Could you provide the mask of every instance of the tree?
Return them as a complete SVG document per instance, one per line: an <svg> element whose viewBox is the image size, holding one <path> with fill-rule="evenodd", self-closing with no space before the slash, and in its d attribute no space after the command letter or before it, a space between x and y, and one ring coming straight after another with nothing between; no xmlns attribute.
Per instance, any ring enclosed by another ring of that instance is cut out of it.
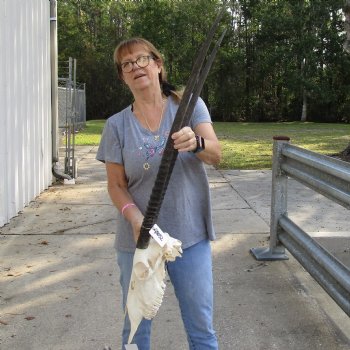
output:
<svg viewBox="0 0 350 350"><path fill-rule="evenodd" d="M350 55L350 0L346 0L344 7L345 22L344 27L346 31L346 39L344 43L344 48Z"/></svg>
<svg viewBox="0 0 350 350"><path fill-rule="evenodd" d="M227 14L222 21L222 27L228 30L202 92L202 96L206 101L215 120L233 121L237 120L256 121L299 120L304 110L303 118L312 121L342 122L350 119L350 57L343 48L345 40L343 15L341 10L345 0L228 0L227 5ZM87 84L87 118L105 118L129 104L132 97L121 81L117 79L112 60L114 48L121 40L133 36L142 36L155 43L165 57L169 81L178 86L186 83L197 51L223 1L219 0L117 0L59 0L58 7L59 60L66 60L71 56L78 59L78 80Z"/></svg>
<svg viewBox="0 0 350 350"><path fill-rule="evenodd" d="M98 0L60 0L58 4L58 38L59 60L66 61L70 56L76 58L78 62L78 80L86 83L87 118L105 118L125 106L124 100L130 95L117 78L113 63L113 51L117 43L126 36L129 31L129 23L130 19L128 14L130 5L130 1Z"/></svg>
<svg viewBox="0 0 350 350"><path fill-rule="evenodd" d="M350 55L350 0L346 0L344 8L345 21L346 39L344 43L344 48ZM341 156L346 160L350 161L350 142L349 145L341 152Z"/></svg>

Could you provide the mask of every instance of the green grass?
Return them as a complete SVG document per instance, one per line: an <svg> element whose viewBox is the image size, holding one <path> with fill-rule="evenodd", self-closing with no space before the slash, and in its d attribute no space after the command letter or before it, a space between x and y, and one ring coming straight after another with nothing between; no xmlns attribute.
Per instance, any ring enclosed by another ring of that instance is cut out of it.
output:
<svg viewBox="0 0 350 350"><path fill-rule="evenodd" d="M291 137L291 143L315 152L328 155L338 153L344 149L350 143L350 124L314 123L309 122L305 123L297 122L269 123L241 123L215 122L214 128L222 146L223 157L219 168L224 169L271 169L272 147L272 138L276 135L283 135ZM98 145L105 121L103 120L93 120L87 122L86 128L76 135L76 145Z"/></svg>
<svg viewBox="0 0 350 350"><path fill-rule="evenodd" d="M213 125L222 146L223 159L220 165L220 169L271 169L273 135L282 135L289 136L292 144L308 149L315 152L328 155L338 153L344 149L350 142L350 124L344 124L287 122L281 123L226 123L220 122Z"/></svg>
<svg viewBox="0 0 350 350"><path fill-rule="evenodd" d="M75 141L76 145L99 145L101 137L101 136L105 122L105 120L91 120L86 122L86 127L82 130L77 133L75 137Z"/></svg>

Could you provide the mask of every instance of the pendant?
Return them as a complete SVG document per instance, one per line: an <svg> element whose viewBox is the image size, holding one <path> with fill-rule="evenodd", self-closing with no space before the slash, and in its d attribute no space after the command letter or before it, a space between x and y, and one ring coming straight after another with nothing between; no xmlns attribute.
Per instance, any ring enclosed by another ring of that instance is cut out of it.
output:
<svg viewBox="0 0 350 350"><path fill-rule="evenodd" d="M147 162L146 161L143 165L144 170L146 170L146 171L150 169L150 164Z"/></svg>
<svg viewBox="0 0 350 350"><path fill-rule="evenodd" d="M154 138L155 141L159 141L160 137L159 135L155 135Z"/></svg>

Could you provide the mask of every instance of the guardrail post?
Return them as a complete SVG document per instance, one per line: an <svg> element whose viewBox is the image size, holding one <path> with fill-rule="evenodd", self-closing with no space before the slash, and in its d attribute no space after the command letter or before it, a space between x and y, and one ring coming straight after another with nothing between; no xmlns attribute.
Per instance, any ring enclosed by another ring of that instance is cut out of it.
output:
<svg viewBox="0 0 350 350"><path fill-rule="evenodd" d="M278 234L281 229L278 224L278 221L281 215L287 215L287 176L282 172L281 168L282 148L284 144L289 142L290 138L286 136L273 136L273 152L272 175L272 184L271 207L270 234L270 240L269 247L265 247L251 248L250 251L256 260L287 260L288 256L286 255L284 246L279 243L278 238Z"/></svg>

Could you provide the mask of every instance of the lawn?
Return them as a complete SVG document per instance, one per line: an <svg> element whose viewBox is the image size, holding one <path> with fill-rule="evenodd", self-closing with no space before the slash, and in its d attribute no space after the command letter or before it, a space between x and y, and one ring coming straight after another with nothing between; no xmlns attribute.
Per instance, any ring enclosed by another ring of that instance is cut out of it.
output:
<svg viewBox="0 0 350 350"><path fill-rule="evenodd" d="M86 125L84 129L79 131L76 135L75 137L75 141L76 145L98 145L100 141L101 137L101 136L105 122L105 120L91 120L86 122Z"/></svg>
<svg viewBox="0 0 350 350"><path fill-rule="evenodd" d="M268 123L241 123L215 122L214 127L218 137L222 146L223 158L219 168L224 169L271 169L272 147L272 138L276 135L284 135L291 137L291 143L318 153L329 155L338 153L344 149L350 142L350 124L313 123L309 122L304 123L298 122ZM76 145L98 145L105 121L103 120L93 120L87 122L86 128L76 135Z"/></svg>
<svg viewBox="0 0 350 350"><path fill-rule="evenodd" d="M279 123L231 123L219 122L214 124L215 130L222 146L223 158L219 168L226 169L270 169L271 165L273 136L278 135L289 136L292 144L302 147L321 154L329 155L338 153L344 149L350 142L350 124L316 123L287 122Z"/></svg>

